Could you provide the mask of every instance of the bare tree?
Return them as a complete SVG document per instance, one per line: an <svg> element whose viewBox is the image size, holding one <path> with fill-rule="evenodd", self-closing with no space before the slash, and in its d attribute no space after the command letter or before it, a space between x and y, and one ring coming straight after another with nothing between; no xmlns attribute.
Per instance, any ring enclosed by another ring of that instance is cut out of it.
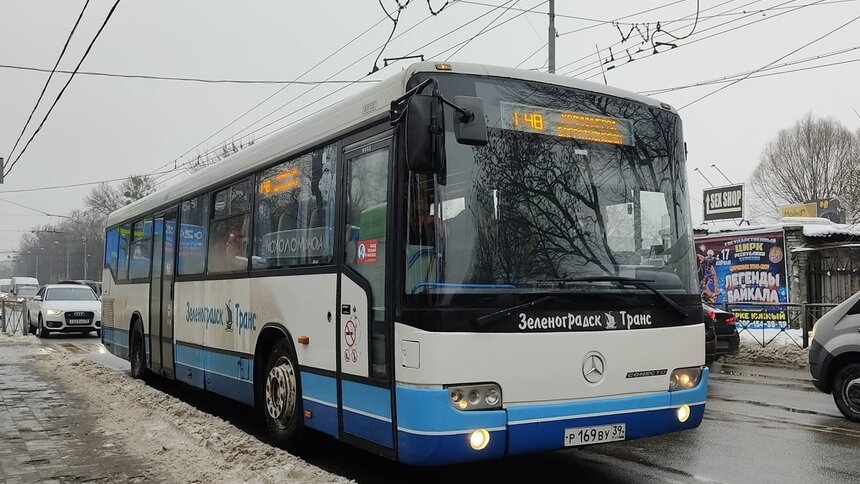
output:
<svg viewBox="0 0 860 484"><path fill-rule="evenodd" d="M114 187L105 183L102 183L93 188L88 195L83 198L88 210L94 211L105 219L109 214L125 205L123 197L123 193Z"/></svg>
<svg viewBox="0 0 860 484"><path fill-rule="evenodd" d="M152 193L156 190L156 185L153 178L148 175L131 175L123 181L120 190L123 197L123 205L127 205Z"/></svg>
<svg viewBox="0 0 860 484"><path fill-rule="evenodd" d="M781 130L778 134L764 149L758 165L752 175L752 198L758 200L753 213L760 218L778 219L780 207L791 204L840 197L847 203L849 220L860 222L860 133L853 133L834 118L817 118L809 113L789 128Z"/></svg>

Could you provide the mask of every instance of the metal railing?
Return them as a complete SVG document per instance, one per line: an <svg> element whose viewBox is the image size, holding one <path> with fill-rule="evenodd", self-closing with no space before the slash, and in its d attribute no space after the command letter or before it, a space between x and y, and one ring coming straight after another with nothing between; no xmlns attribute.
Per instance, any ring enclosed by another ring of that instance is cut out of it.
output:
<svg viewBox="0 0 860 484"><path fill-rule="evenodd" d="M18 333L25 335L28 331L25 315L25 306L24 301L20 299L0 298L0 332L10 335Z"/></svg>
<svg viewBox="0 0 860 484"><path fill-rule="evenodd" d="M839 304L833 303L802 303L781 303L777 304L753 303L723 304L723 309L730 311L736 316L737 320L735 324L739 333L748 332L763 348L783 334L796 345L800 348L807 348L809 344L810 332L815 322ZM801 337L799 342L789 331L793 329L801 329Z"/></svg>

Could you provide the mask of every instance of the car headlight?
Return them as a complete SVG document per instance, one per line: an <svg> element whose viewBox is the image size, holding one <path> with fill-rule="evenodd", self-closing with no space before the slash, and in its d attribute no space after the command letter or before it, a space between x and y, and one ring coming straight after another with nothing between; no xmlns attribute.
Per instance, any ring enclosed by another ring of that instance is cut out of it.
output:
<svg viewBox="0 0 860 484"><path fill-rule="evenodd" d="M695 387L701 379L702 367L692 367L690 368L685 368L675 369L670 376L669 391L675 391L689 389Z"/></svg>
<svg viewBox="0 0 860 484"><path fill-rule="evenodd" d="M62 311L61 310L53 309L47 309L46 312L46 314L51 315L58 315L62 313Z"/></svg>
<svg viewBox="0 0 860 484"><path fill-rule="evenodd" d="M454 408L465 411L470 410L500 409L502 406L502 398L500 386L496 384L476 384L472 385L465 385L451 386L447 387L449 394L451 403Z"/></svg>
<svg viewBox="0 0 860 484"><path fill-rule="evenodd" d="M100 309L96 309L95 312L98 316L101 316L102 314L102 310Z"/></svg>

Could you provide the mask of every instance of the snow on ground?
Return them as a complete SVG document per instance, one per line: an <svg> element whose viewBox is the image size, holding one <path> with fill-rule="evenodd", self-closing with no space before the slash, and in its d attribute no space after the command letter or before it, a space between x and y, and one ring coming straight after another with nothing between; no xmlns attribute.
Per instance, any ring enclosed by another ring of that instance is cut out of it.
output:
<svg viewBox="0 0 860 484"><path fill-rule="evenodd" d="M93 415L97 415L97 429L103 434L106 447L116 440L136 455L149 460L159 473L169 481L192 482L351 482L344 478L324 471L282 450L260 441L219 418L198 410L190 405L131 378L128 374L107 368L80 356L66 354L44 347L38 356L33 358L36 369L47 376L59 377L64 387L89 402Z"/></svg>
<svg viewBox="0 0 860 484"><path fill-rule="evenodd" d="M803 344L802 332L798 329L790 329L783 332L772 329L760 330L751 329L740 331L740 347L737 355L721 357L721 361L728 363L751 364L763 364L796 368L808 368L808 349L801 349L799 345Z"/></svg>

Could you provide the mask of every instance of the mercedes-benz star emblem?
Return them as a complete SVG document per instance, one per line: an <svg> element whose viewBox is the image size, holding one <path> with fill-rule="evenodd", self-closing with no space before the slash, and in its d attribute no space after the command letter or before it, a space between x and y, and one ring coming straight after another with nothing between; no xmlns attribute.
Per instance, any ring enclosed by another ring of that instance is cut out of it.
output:
<svg viewBox="0 0 860 484"><path fill-rule="evenodd" d="M590 383L595 384L601 381L605 372L605 362L603 357L600 353L594 352L590 352L585 357L582 367L582 372L585 379Z"/></svg>

